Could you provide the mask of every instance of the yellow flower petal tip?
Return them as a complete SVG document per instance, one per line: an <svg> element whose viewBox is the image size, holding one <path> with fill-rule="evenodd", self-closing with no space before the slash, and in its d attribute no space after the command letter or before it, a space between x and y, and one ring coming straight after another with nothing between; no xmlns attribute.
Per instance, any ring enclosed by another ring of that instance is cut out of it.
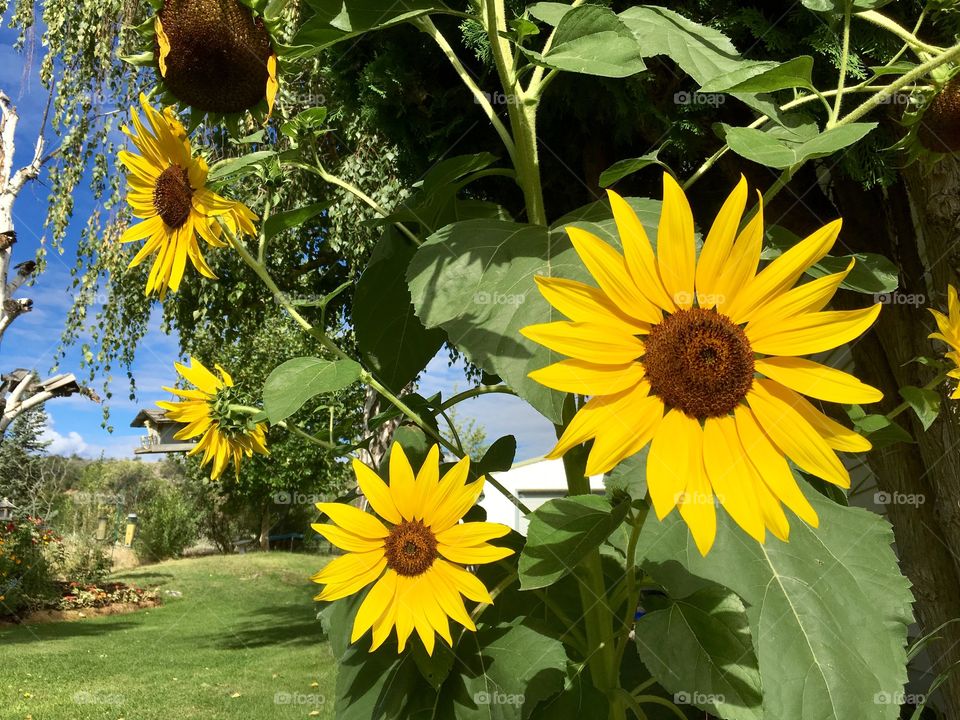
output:
<svg viewBox="0 0 960 720"><path fill-rule="evenodd" d="M950 349L945 355L945 360L952 362L956 366L954 370L948 373L949 377L956 378L960 376L957 371L960 370L960 301L957 290L953 285L948 285L947 292L947 314L935 309L929 309L936 323L938 332L931 333L928 337L945 343ZM951 395L951 399L960 399L960 386Z"/></svg>
<svg viewBox="0 0 960 720"><path fill-rule="evenodd" d="M210 480L217 480L231 462L238 477L243 459L251 457L255 454L268 455L266 440L266 425L262 423L251 423L247 417L237 417L224 410L231 402L231 387L211 372L195 358L191 357L189 367L175 362L176 371L195 389L164 388L181 398L178 402L157 402L168 418L183 425L174 437L180 440L191 440L199 438L189 455L202 454L201 465L210 465Z"/></svg>
<svg viewBox="0 0 960 720"><path fill-rule="evenodd" d="M802 276L831 250L842 227L842 219L833 220L763 266L763 197L757 194L758 212L744 225L749 189L742 175L718 213L697 256L692 211L680 184L666 172L663 177L664 195L655 253L642 224L627 202L611 189L607 191L624 254L579 228L566 229L595 284L589 285L559 278L536 279L542 296L569 320L526 326L521 335L568 358L527 375L546 387L588 397L548 456L555 459L578 445L591 442L587 472L605 472L648 445L647 481L653 509L661 519L678 507L702 555L714 545L718 504L757 542L766 542L767 531L778 541L788 542L790 529L784 507L813 526L818 520L790 469L789 460L804 471L845 488L850 478L836 452L865 452L870 442L825 415L810 400L859 404L880 401L882 394L847 372L801 357L829 350L856 339L875 322L881 307L839 311L825 309L855 263L840 272L800 283ZM952 330L949 318L935 312L941 336L955 340L960 352L960 303L951 289L951 306L957 314Z"/></svg>
<svg viewBox="0 0 960 720"><path fill-rule="evenodd" d="M221 222L233 230L252 234L255 230L250 220L253 214L241 203L223 198L207 187L207 165L203 159L194 156L184 127L169 108L161 112L150 106L142 93L140 99L146 122L142 121L135 108L131 109L131 127L128 136L137 152L121 151L118 158L128 172L127 199L133 214L141 221L127 228L120 238L121 243L146 240L129 264L134 268L151 256L155 256L144 293L164 298L168 290L178 291L188 261L203 276L213 279L217 277L207 263L200 249L200 238L212 247L223 247ZM157 20L158 32L162 32L162 24Z"/></svg>
<svg viewBox="0 0 960 720"><path fill-rule="evenodd" d="M475 505L482 489L483 479L469 482L469 460L463 459L440 476L440 448L434 445L416 476L401 445L395 443L391 448L389 481L385 482L375 471L356 460L352 461L358 485L372 513L338 503L317 503L335 524L313 526L331 542L346 553L329 562L313 579L326 586L317 599L334 600L369 589L358 611L351 633L353 643L372 629L371 651L379 647L395 629L400 653L415 629L427 652L432 653L438 636L450 644L449 619L472 631L476 629L466 609L464 599L480 603L493 602L483 583L463 566L493 563L514 553L512 549L493 545L489 542L511 532L505 525L485 522L461 522L462 517Z"/></svg>

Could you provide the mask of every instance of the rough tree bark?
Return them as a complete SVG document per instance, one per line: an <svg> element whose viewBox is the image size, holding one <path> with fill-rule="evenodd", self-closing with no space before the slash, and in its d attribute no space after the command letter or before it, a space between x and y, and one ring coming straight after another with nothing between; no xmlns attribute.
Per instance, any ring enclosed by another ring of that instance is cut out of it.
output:
<svg viewBox="0 0 960 720"><path fill-rule="evenodd" d="M926 337L935 327L927 307L945 308L947 283L957 284L957 240L960 227L960 162L950 157L933 168L917 164L903 171L901 182L885 191L875 190L867 193L855 182L840 179L833 187L834 199L844 220L841 242L852 250L883 253L900 267L900 285L895 301L885 306L873 331L851 347L859 377L884 391L884 400L872 412L888 413L901 402L898 389L907 385L922 386L933 378L936 371L912 360L919 356L938 356L944 351ZM881 491L924 498L920 504L892 503L887 506L904 572L913 583L917 618L925 634L948 621L960 618L960 422L955 401L948 400L949 390L941 390L943 412L926 433L912 412L897 419L917 441L870 452L869 461ZM960 659L960 625L954 623L937 632L942 639L927 647L936 672L945 672ZM960 674L953 672L941 689L945 717L960 717ZM840 301L862 306L862 299L848 297Z"/></svg>

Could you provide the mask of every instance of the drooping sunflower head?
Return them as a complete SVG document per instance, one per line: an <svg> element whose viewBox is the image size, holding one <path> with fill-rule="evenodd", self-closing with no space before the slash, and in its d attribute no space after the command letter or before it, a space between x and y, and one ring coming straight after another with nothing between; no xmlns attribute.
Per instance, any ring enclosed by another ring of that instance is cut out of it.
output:
<svg viewBox="0 0 960 720"><path fill-rule="evenodd" d="M167 89L181 102L205 112L228 114L244 112L265 101L271 111L277 90L277 58L271 37L262 17L255 15L250 7L239 0L164 0L155 20L155 55L159 71Z"/></svg>
<svg viewBox="0 0 960 720"><path fill-rule="evenodd" d="M929 309L936 321L939 332L931 333L928 338L939 340L947 344L951 349L945 353L945 358L956 366L954 370L948 371L947 376L956 379L960 379L960 302L956 288L949 284L948 289L948 315L934 309ZM960 399L960 386L958 386L951 395L951 399Z"/></svg>
<svg viewBox="0 0 960 720"><path fill-rule="evenodd" d="M253 422L249 415L238 413L233 407L237 402L232 378L227 371L218 364L215 368L218 374L212 373L196 359L191 358L191 367L175 363L177 371L193 388L164 387L182 400L175 402L156 402L165 411L168 418L184 425L174 436L179 440L200 439L188 455L203 453L201 465L212 464L211 479L216 480L231 461L238 476L243 458L255 454L267 454L265 424Z"/></svg>
<svg viewBox="0 0 960 720"><path fill-rule="evenodd" d="M682 189L667 174L655 251L640 220L626 201L611 191L610 199L623 253L586 230L570 226L567 233L596 286L567 279L540 277L536 281L545 298L570 320L528 326L521 331L526 337L569 358L531 373L531 377L549 388L591 397L574 416L549 457L558 457L581 443L592 442L585 472L601 474L650 444L646 476L652 504L661 519L677 505L704 555L715 541L717 500L740 526L762 543L767 530L786 541L790 528L782 504L813 525L818 518L791 474L788 459L804 471L846 488L850 476L835 452L870 450L870 442L826 416L812 402L868 403L879 400L882 393L843 371L800 357L829 350L859 337L875 321L881 305L850 311L823 310L853 267L797 285L802 275L828 253L839 234L840 220L827 224L761 268L760 262L764 233L761 197L756 214L740 229L749 192L743 178L726 200L697 255L692 212Z"/></svg>
<svg viewBox="0 0 960 720"><path fill-rule="evenodd" d="M198 237L214 248L228 245L221 238L224 226L232 233L254 234L256 216L243 204L223 198L207 187L208 165L202 157L194 156L186 131L171 108L157 111L141 95L141 103L146 122L142 121L135 108L131 109L132 127L123 127L138 153L122 150L118 158L128 171L128 200L134 216L143 220L128 228L121 237L121 242L146 241L130 263L130 267L137 266L150 256L156 255L145 289L146 294L157 293L162 300L168 290L177 291L184 276L187 259L204 277L217 278L201 253Z"/></svg>
<svg viewBox="0 0 960 720"><path fill-rule="evenodd" d="M372 628L371 652L379 648L396 627L399 652L403 652L409 637L415 629L428 653L432 655L437 634L452 645L448 617L473 632L476 628L464 604L463 597L478 603L494 602L481 581L462 566L494 562L510 555L513 550L492 545L487 541L507 535L509 528L497 523L459 521L476 502L483 488L484 477L468 482L470 459L465 457L440 477L440 451L433 445L419 471L415 474L400 444L394 444L390 455L388 484L360 461L353 460L358 486L373 514L341 503L317 503L317 507L336 524L313 524L314 530L347 553L333 560L311 579L326 586L316 599L328 602L352 595L372 584L356 615L350 642L355 642Z"/></svg>

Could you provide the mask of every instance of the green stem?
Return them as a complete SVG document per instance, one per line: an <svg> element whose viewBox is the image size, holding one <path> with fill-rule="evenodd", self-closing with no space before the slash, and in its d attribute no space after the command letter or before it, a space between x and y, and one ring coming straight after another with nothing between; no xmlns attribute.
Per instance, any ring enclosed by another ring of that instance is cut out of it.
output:
<svg viewBox="0 0 960 720"><path fill-rule="evenodd" d="M463 401L471 398L489 394L505 394L516 395L516 392L508 386L504 385L482 385L462 392L453 396L441 404L440 410L446 410Z"/></svg>
<svg viewBox="0 0 960 720"><path fill-rule="evenodd" d="M300 314L279 288L264 266L257 262L242 243L227 229L226 234L231 244L245 262L257 275L281 305L302 329L320 342L322 346L338 358L353 360L341 349L321 330L316 328ZM376 391L422 429L424 433L459 457L463 456L454 445L433 428L395 394L366 370L361 370L360 380ZM530 512L526 505L516 497L491 475L485 479L495 487L522 512L526 515Z"/></svg>
<svg viewBox="0 0 960 720"><path fill-rule="evenodd" d="M831 121L835 122L839 116L843 95L849 60L850 32L852 5L852 0L848 0L845 7L842 46L837 86L834 104L829 116Z"/></svg>
<svg viewBox="0 0 960 720"><path fill-rule="evenodd" d="M948 371L945 370L941 372L923 387L924 390L932 390L938 387L948 376ZM904 401L885 416L888 420L892 420L899 415L911 407L910 402Z"/></svg>
<svg viewBox="0 0 960 720"><path fill-rule="evenodd" d="M294 423L287 421L281 421L273 424L291 431L304 439L319 446L332 450L338 448L333 442L327 442L308 433ZM262 409L251 406L239 405L230 405L230 410L250 415L257 415L263 412Z"/></svg>
<svg viewBox="0 0 960 720"><path fill-rule="evenodd" d="M610 720L624 720L625 708L617 693L619 686L619 666L617 662L612 622L612 613L606 605L606 593L599 549L592 549L578 565L575 570L583 610L589 652L586 657L592 681L595 687L606 695L610 702ZM563 460L569 494L573 496L591 494L590 484L585 472L586 455L580 449L566 453Z"/></svg>
<svg viewBox="0 0 960 720"><path fill-rule="evenodd" d="M296 161L290 161L284 164L305 170L318 176L325 181L338 187L350 193L359 199L383 218L389 218L389 212L361 190L345 180L325 170L319 163L315 166ZM401 222L394 222L395 227L416 245L420 246L423 242Z"/></svg>
<svg viewBox="0 0 960 720"><path fill-rule="evenodd" d="M926 59L924 54L935 55L943 51L943 49L920 41L915 35L916 30L912 33L889 18L876 11L868 10L854 14L855 16L884 29L902 39L922 59Z"/></svg>
<svg viewBox="0 0 960 720"><path fill-rule="evenodd" d="M514 165L516 165L514 141L506 127L497 115L487 95L479 88L474 80L458 58L454 50L445 37L435 25L429 15L415 19L412 23L429 36L440 48L454 70L471 93L475 101L483 111L500 137Z"/></svg>
<svg viewBox="0 0 960 720"><path fill-rule="evenodd" d="M527 89L530 94L538 98L542 96L542 94L549 82L558 72L555 67L550 70L545 79L544 74L547 69L543 66L536 66ZM556 27L554 27L547 39L541 51L541 56L546 55L550 50L555 40L556 31ZM584 3L584 0L574 0L570 6L570 10Z"/></svg>
<svg viewBox="0 0 960 720"><path fill-rule="evenodd" d="M518 182L524 194L528 222L545 226L547 222L540 173L536 126L536 120L539 98L535 92L526 93L518 81L514 67L512 51L509 40L503 35L507 32L504 0L482 0L484 22L492 53L504 91L510 100L507 106L515 148L513 160Z"/></svg>
<svg viewBox="0 0 960 720"><path fill-rule="evenodd" d="M648 505L644 504L634 517L630 536L628 542L625 561L627 574L625 579L627 592L627 605L621 630L621 636L618 641L616 655L616 665L620 667L626 647L629 643L629 635L635 624L636 609L639 603L640 590L637 585L636 578L636 549L640 534L649 509Z"/></svg>

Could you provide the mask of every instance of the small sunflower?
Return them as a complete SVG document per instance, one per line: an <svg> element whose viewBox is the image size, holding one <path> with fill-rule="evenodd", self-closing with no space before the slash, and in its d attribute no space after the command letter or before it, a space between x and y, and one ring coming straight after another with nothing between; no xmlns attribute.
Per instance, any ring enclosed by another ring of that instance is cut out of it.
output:
<svg viewBox="0 0 960 720"><path fill-rule="evenodd" d="M162 300L168 289L177 291L182 280L187 258L204 277L216 278L200 251L198 236L215 248L228 245L221 238L221 222L233 233L255 234L255 216L244 204L221 197L206 186L208 167L203 158L193 156L187 133L170 107L159 113L141 96L141 102L149 127L144 125L135 109L130 109L135 135L128 126L123 128L140 155L124 150L119 153L119 160L128 170L129 191L127 197L135 215L141 222L128 228L121 237L121 242L147 241L130 263L130 267L137 266L150 255L157 253L147 282L146 294L156 292Z"/></svg>
<svg viewBox="0 0 960 720"><path fill-rule="evenodd" d="M392 445L388 486L375 472L355 459L353 465L359 487L377 516L341 503L317 503L317 507L336 524L313 524L314 529L348 554L333 560L311 579L326 586L316 598L327 602L349 596L374 583L359 608L352 631L351 642L355 642L372 628L371 652L381 645L395 626L401 653L414 628L431 656L437 633L452 646L448 617L475 632L476 628L463 603L463 597L479 603L493 603L482 581L461 566L490 563L513 554L511 549L490 545L487 541L507 535L509 528L498 523L458 521L477 502L484 484L484 477L468 484L469 458L463 458L440 479L438 446L432 446L416 478L400 444Z"/></svg>
<svg viewBox="0 0 960 720"><path fill-rule="evenodd" d="M163 388L184 400L176 402L156 402L158 406L165 410L168 418L185 424L184 428L177 432L174 437L180 441L202 436L194 449L189 452L191 456L203 452L202 465L212 463L211 478L216 481L231 460L238 475L243 456L252 457L253 453L269 454L266 447L265 428L264 423L255 423L247 417L237 417L231 413L233 379L221 365L215 365L219 378L198 361L191 357L191 368L175 362L177 372L197 389L183 389L168 387Z"/></svg>
<svg viewBox="0 0 960 720"><path fill-rule="evenodd" d="M950 284L948 288L948 316L934 309L930 310L934 317L938 326L939 332L930 334L928 338L940 340L950 346L951 350L945 354L946 359L954 363L956 368L948 372L947 376L956 379L960 379L960 304L956 288ZM960 399L960 384L949 397L953 399Z"/></svg>
<svg viewBox="0 0 960 720"><path fill-rule="evenodd" d="M823 311L851 268L794 287L804 272L828 253L840 233L840 219L825 225L758 271L764 233L762 208L738 234L749 191L743 178L721 207L697 259L692 212L681 187L666 174L656 254L636 214L618 194L608 193L625 255L583 229L567 227L572 244L599 287L561 278L535 278L544 297L569 320L529 326L520 331L527 337L569 358L530 373L541 384L560 391L592 396L579 410L548 457L559 457L578 444L592 440L586 474L603 474L650 443L646 474L651 501L660 520L677 505L703 555L712 547L716 532L715 497L745 531L762 543L767 529L785 541L790 528L781 503L814 527L819 520L791 474L787 458L807 472L844 488L850 485L849 474L834 451L869 451L870 442L826 416L804 397L841 403L868 403L880 400L883 394L849 374L799 356L826 351L857 338L875 321L881 306L849 311Z"/></svg>
<svg viewBox="0 0 960 720"><path fill-rule="evenodd" d="M252 108L265 100L271 113L278 87L277 60L271 36L262 17L255 15L249 6L239 0L164 0L154 22L156 62L166 87L179 101L203 111L222 114L240 113Z"/></svg>

